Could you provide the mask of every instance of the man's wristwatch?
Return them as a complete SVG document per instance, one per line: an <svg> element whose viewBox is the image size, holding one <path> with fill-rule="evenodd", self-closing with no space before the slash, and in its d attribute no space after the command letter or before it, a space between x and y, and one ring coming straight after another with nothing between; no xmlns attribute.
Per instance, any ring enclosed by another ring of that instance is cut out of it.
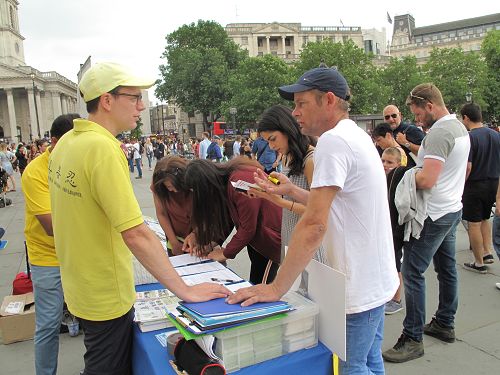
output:
<svg viewBox="0 0 500 375"><path fill-rule="evenodd" d="M408 142L404 143L404 146L408 148L409 150L410 146L410 142L406 141Z"/></svg>

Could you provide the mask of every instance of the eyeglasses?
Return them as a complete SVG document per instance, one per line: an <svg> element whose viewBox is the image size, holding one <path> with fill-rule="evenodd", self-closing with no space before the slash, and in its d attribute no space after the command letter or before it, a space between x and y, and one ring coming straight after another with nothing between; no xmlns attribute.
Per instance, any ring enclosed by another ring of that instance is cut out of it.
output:
<svg viewBox="0 0 500 375"><path fill-rule="evenodd" d="M387 115L384 116L385 120L389 120L389 118L393 117L391 118L395 119L399 116L398 115L397 113L393 113L395 114Z"/></svg>
<svg viewBox="0 0 500 375"><path fill-rule="evenodd" d="M419 96L413 94L413 91L410 92L410 96L413 100L414 97L414 99L418 99L424 101L428 101L426 102L432 103L432 101L426 98Z"/></svg>
<svg viewBox="0 0 500 375"><path fill-rule="evenodd" d="M135 98L135 103L136 105L140 102L138 101L142 101L142 94L137 94L119 93L113 93L113 95L118 96L124 96L131 97Z"/></svg>

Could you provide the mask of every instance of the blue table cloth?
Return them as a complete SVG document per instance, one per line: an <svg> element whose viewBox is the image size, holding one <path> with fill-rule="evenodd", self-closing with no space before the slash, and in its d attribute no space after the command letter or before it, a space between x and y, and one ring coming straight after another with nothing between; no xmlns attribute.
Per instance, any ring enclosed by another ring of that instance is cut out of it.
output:
<svg viewBox="0 0 500 375"><path fill-rule="evenodd" d="M305 349L247 367L233 373L235 375L248 375L252 374L267 375L285 374L290 375L301 375L305 374L316 375L321 375L332 374L332 352L321 343L317 346L309 349ZM176 375L169 362L173 358L168 355L167 348L164 348L154 336L167 330L160 330L144 333L134 323L134 338L132 355L133 371L133 375ZM148 284L135 287L137 291L144 291L164 288L159 284Z"/></svg>

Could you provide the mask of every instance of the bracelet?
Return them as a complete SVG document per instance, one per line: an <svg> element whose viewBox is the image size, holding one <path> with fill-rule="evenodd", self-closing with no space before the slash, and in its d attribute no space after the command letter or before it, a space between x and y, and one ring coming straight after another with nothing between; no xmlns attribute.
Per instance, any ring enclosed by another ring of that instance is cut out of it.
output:
<svg viewBox="0 0 500 375"><path fill-rule="evenodd" d="M292 204L290 208L290 211L293 212L294 203L296 202L292 201Z"/></svg>

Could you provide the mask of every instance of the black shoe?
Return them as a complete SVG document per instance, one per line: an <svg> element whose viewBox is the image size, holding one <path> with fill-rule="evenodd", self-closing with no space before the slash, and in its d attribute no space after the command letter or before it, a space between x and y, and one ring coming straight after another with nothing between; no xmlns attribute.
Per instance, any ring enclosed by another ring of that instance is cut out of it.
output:
<svg viewBox="0 0 500 375"><path fill-rule="evenodd" d="M488 254L484 256L483 257L483 263L486 264L493 264L494 262L494 256L492 254Z"/></svg>
<svg viewBox="0 0 500 375"><path fill-rule="evenodd" d="M425 325L423 330L425 334L436 338L447 343L451 343L455 342L455 333L453 328L444 327L439 324L435 318L432 318L431 322Z"/></svg>
<svg viewBox="0 0 500 375"><path fill-rule="evenodd" d="M136 176L135 179L142 179L142 176Z"/></svg>
<svg viewBox="0 0 500 375"><path fill-rule="evenodd" d="M406 362L415 359L422 357L424 354L424 349L422 340L419 342L414 340L407 336L403 333L400 337L397 342L392 349L386 350L382 355L384 359L389 362L400 363Z"/></svg>
<svg viewBox="0 0 500 375"><path fill-rule="evenodd" d="M475 262L470 262L472 263L464 263L463 266L464 269L482 274L487 274L487 267L483 265L481 266L476 265Z"/></svg>

